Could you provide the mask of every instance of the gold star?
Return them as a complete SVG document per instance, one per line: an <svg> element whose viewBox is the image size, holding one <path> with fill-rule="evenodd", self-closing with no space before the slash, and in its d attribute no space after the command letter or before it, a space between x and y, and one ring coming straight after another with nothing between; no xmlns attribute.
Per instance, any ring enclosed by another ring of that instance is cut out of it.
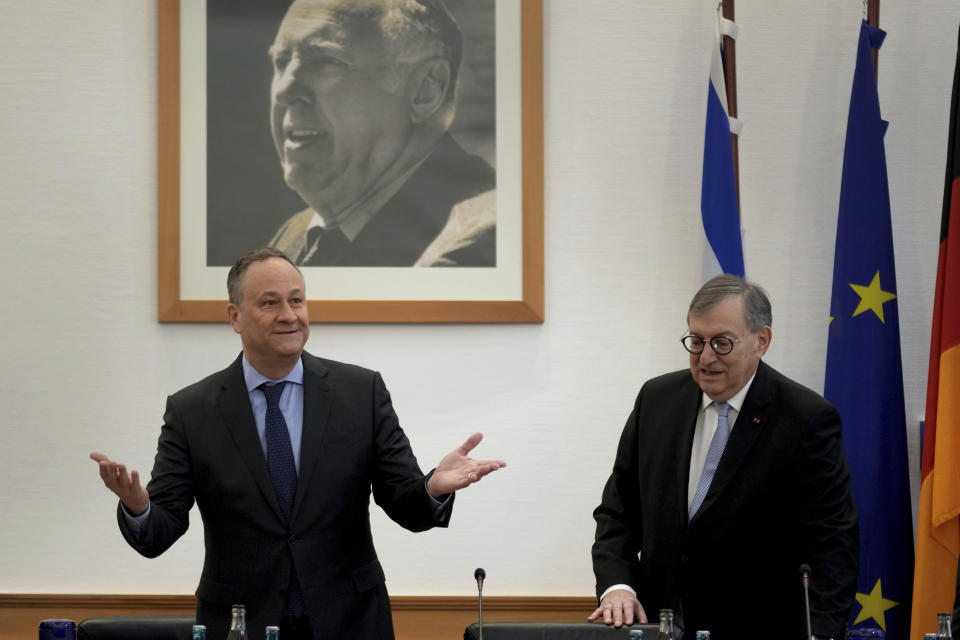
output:
<svg viewBox="0 0 960 640"><path fill-rule="evenodd" d="M879 578L870 594L866 594L856 593L855 598L862 608L854 622L854 625L870 618L874 619L884 631L886 630L884 612L900 603L883 598L881 591L881 581Z"/></svg>
<svg viewBox="0 0 960 640"><path fill-rule="evenodd" d="M883 324L884 321L883 304L895 298L895 294L882 290L879 279L879 271L877 271L872 280L868 286L859 285L851 283L849 285L860 297L860 301L856 309L853 314L854 317L869 310L873 311Z"/></svg>

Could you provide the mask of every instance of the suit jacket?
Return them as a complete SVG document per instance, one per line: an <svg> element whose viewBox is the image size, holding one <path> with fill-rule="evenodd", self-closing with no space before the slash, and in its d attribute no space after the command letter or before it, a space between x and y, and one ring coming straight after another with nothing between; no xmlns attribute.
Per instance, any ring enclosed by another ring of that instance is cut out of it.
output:
<svg viewBox="0 0 960 640"><path fill-rule="evenodd" d="M802 639L806 628L799 564L808 563L812 569L810 601L813 633L840 638L853 602L858 568L857 516L842 446L840 414L827 401L761 362L733 428L711 485L699 511L688 524L688 479L693 434L702 393L688 369L651 379L642 388L622 434L614 467L594 515L597 525L593 554L598 596L612 584L632 585L648 616L656 616L660 608L680 610L686 630L709 629L717 640L774 633L777 637Z"/></svg>
<svg viewBox="0 0 960 640"><path fill-rule="evenodd" d="M232 603L245 604L251 638L262 638L266 624L279 624L292 568L296 569L316 638L394 638L384 575L373 545L369 517L369 493L391 518L409 530L418 531L447 524L449 510L437 517L424 478L392 407L390 396L379 374L356 366L318 358L304 352L304 410L299 476L290 523L286 523L278 504L257 432L239 357L226 369L174 394L168 400L151 479L147 487L152 509L139 536L133 536L119 508L118 517L123 535L131 546L146 557L155 557L167 549L188 528L188 512L196 500L204 524L205 558L197 593L197 624L207 624L210 640L226 637Z"/></svg>
<svg viewBox="0 0 960 640"><path fill-rule="evenodd" d="M496 229L495 174L493 169L480 158L467 153L446 133L433 152L367 224L350 244L333 254L318 251L309 261L303 262L302 257L307 249L307 231L315 213L311 207L288 218L269 243L282 250L299 264L311 266L451 266L492 267L496 265Z"/></svg>

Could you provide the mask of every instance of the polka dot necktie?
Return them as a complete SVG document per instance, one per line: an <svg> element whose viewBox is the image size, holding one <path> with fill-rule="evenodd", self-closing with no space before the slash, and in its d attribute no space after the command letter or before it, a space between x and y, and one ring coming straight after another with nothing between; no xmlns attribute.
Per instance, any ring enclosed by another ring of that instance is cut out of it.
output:
<svg viewBox="0 0 960 640"><path fill-rule="evenodd" d="M274 488L285 521L289 526L297 483L297 472L287 425L279 406L279 401L286 382L273 384L265 383L259 387L263 392L267 402L265 422L265 432L268 468ZM291 576L284 611L287 615L302 615L305 611L305 606L300 585L295 570L291 567Z"/></svg>
<svg viewBox="0 0 960 640"><path fill-rule="evenodd" d="M264 384L260 386L267 400L267 406L265 422L267 457L269 471L276 495L285 519L289 524L297 482L297 473L288 428L279 406L280 397L286 383L281 382L276 384Z"/></svg>

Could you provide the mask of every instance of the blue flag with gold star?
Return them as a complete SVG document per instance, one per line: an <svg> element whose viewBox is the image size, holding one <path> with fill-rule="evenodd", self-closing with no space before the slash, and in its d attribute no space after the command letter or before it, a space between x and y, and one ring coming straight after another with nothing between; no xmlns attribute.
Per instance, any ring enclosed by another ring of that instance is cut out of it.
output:
<svg viewBox="0 0 960 640"><path fill-rule="evenodd" d="M871 48L880 48L886 33L862 21L847 126L837 229L824 396L836 406L842 416L844 445L860 520L860 567L856 597L849 624L858 627L881 627L890 640L908 640L913 572L913 539L894 255L886 164L883 138L887 123L881 119Z"/></svg>

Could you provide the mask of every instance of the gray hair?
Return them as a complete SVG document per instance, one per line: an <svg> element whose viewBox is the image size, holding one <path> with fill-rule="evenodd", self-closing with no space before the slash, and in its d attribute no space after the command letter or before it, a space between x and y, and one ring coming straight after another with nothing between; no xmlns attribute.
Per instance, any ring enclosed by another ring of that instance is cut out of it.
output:
<svg viewBox="0 0 960 640"><path fill-rule="evenodd" d="M741 296L744 301L746 319L749 330L754 333L766 326L772 326L772 308L766 292L763 288L756 284L734 275L725 274L714 277L703 285L696 293L691 301L687 315L688 324L691 316L700 316L728 297L733 296Z"/></svg>
<svg viewBox="0 0 960 640"><path fill-rule="evenodd" d="M240 308L242 299L243 280L246 271L251 264L273 258L279 258L288 262L303 276L299 269L284 252L273 247L264 247L254 250L240 257L230 269L227 278L227 286L229 301Z"/></svg>

